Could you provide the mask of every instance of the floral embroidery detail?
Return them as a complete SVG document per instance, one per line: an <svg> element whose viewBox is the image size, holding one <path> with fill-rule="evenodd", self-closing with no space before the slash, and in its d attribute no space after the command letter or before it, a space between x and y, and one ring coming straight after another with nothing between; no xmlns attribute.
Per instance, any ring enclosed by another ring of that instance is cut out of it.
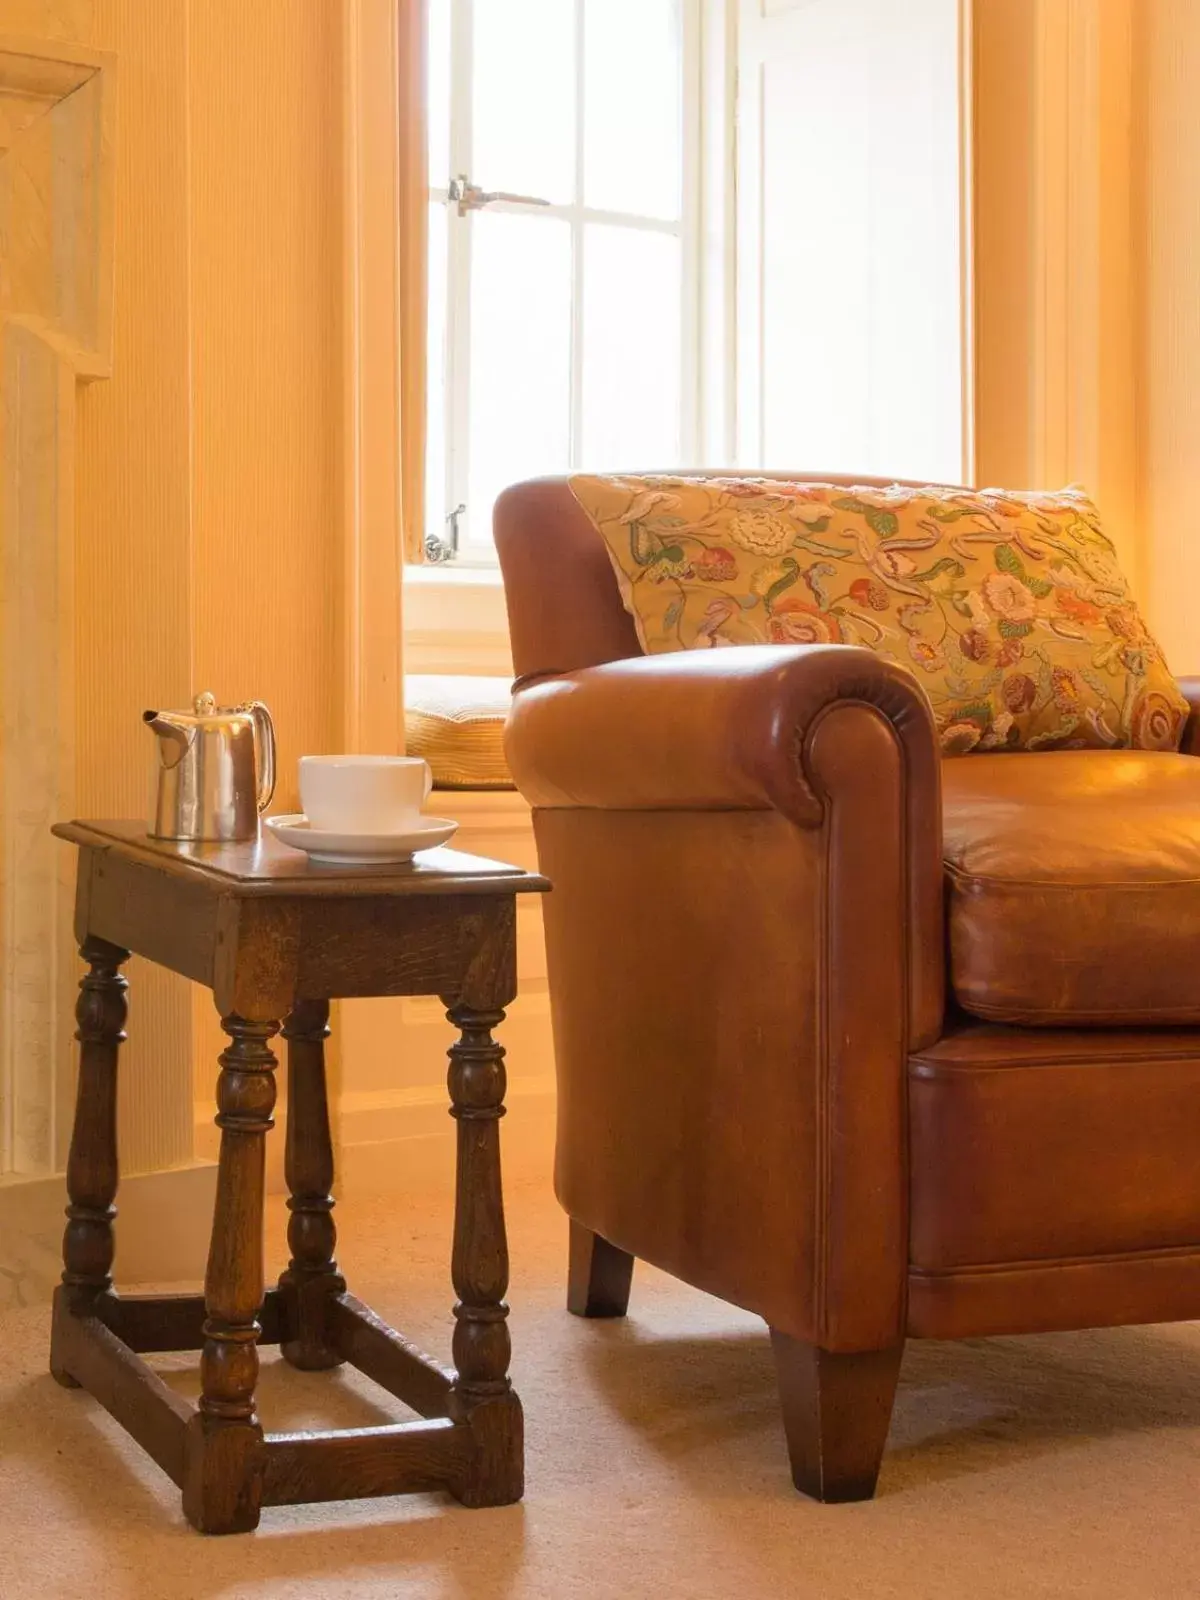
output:
<svg viewBox="0 0 1200 1600"><path fill-rule="evenodd" d="M911 633L908 643L910 655L915 663L927 671L937 671L945 666L945 657L939 646Z"/></svg>
<svg viewBox="0 0 1200 1600"><path fill-rule="evenodd" d="M1177 725L1177 714L1172 698L1156 690L1146 690L1135 703L1132 716L1134 747L1170 751L1177 750L1180 736Z"/></svg>
<svg viewBox="0 0 1200 1600"><path fill-rule="evenodd" d="M697 643L716 644L719 631L737 612L737 603L725 597L721 597L711 601L699 623L697 630Z"/></svg>
<svg viewBox="0 0 1200 1600"><path fill-rule="evenodd" d="M886 577L902 578L916 571L916 564L912 558L903 552L883 550L874 559L872 565Z"/></svg>
<svg viewBox="0 0 1200 1600"><path fill-rule="evenodd" d="M753 595L764 597L777 588L782 589L794 581L799 571L798 565L793 559L786 564L779 564L763 566L756 569L750 580L750 590Z"/></svg>
<svg viewBox="0 0 1200 1600"><path fill-rule="evenodd" d="M1002 697L1007 708L1014 716L1028 710L1033 706L1037 696L1037 688L1032 678L1025 674L1018 674L1006 678L1002 685Z"/></svg>
<svg viewBox="0 0 1200 1600"><path fill-rule="evenodd" d="M842 636L838 619L817 607L789 597L778 602L774 609L768 628L770 641L777 643L841 643Z"/></svg>
<svg viewBox="0 0 1200 1600"><path fill-rule="evenodd" d="M647 653L754 643L863 645L909 668L930 697L945 754L996 750L1128 747L1177 750L1188 709L1134 602L1093 504L1081 492L1023 493L926 488L855 488L768 480L576 476L571 489L603 539Z"/></svg>
<svg viewBox="0 0 1200 1600"><path fill-rule="evenodd" d="M890 603L888 591L882 583L870 578L858 578L849 585L849 594L859 605L867 606L876 611L887 611Z"/></svg>
<svg viewBox="0 0 1200 1600"><path fill-rule="evenodd" d="M1064 667L1053 667L1051 675L1052 693L1055 704L1062 710L1068 712L1076 711L1080 708L1081 700L1080 685L1074 673Z"/></svg>
<svg viewBox="0 0 1200 1600"><path fill-rule="evenodd" d="M652 576L655 583L662 583L674 580L690 579L693 575L693 567L691 563L685 560L664 557L655 566Z"/></svg>
<svg viewBox="0 0 1200 1600"><path fill-rule="evenodd" d="M1154 651L1156 646L1136 608L1131 605L1122 605L1109 610L1105 619L1108 627L1113 634L1146 651Z"/></svg>
<svg viewBox="0 0 1200 1600"><path fill-rule="evenodd" d="M1056 596L1056 602L1058 609L1083 628L1094 628L1103 619L1103 612L1095 605L1082 599L1075 592L1065 589L1059 589Z"/></svg>
<svg viewBox="0 0 1200 1600"><path fill-rule="evenodd" d="M736 556L727 549L718 546L702 550L694 559L693 566L695 574L702 582L729 582L736 578L738 570Z"/></svg>
<svg viewBox="0 0 1200 1600"><path fill-rule="evenodd" d="M983 584L983 596L994 614L1012 623L1031 622L1037 613L1033 598L1026 587L1014 577L1004 573L995 572L988 575Z"/></svg>
<svg viewBox="0 0 1200 1600"><path fill-rule="evenodd" d="M730 519L728 530L734 541L743 549L757 555L769 557L778 556L794 542L797 532L795 525L782 516L767 510L737 510Z"/></svg>
<svg viewBox="0 0 1200 1600"><path fill-rule="evenodd" d="M1084 571L1097 585L1119 597L1127 593L1127 585L1111 552L1092 548L1081 548L1078 555L1078 560Z"/></svg>

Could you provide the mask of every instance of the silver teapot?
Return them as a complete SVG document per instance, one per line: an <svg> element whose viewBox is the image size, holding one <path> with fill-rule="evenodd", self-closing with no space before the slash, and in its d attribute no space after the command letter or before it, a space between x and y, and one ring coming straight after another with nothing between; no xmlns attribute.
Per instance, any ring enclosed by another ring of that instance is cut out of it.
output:
<svg viewBox="0 0 1200 1600"><path fill-rule="evenodd" d="M269 708L257 700L232 708L219 708L212 693L197 694L190 711L145 711L142 719L157 736L159 761L156 804L149 829L151 838L214 842L252 839L257 835L259 815L271 800L275 783L275 735Z"/></svg>

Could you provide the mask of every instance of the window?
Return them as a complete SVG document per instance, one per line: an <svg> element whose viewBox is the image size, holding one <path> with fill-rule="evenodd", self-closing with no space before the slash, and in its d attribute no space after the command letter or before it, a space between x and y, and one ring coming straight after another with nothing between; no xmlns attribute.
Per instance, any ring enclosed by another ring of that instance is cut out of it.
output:
<svg viewBox="0 0 1200 1600"><path fill-rule="evenodd" d="M669 467L695 459L697 429L697 90L694 82L700 0L430 0L430 221L427 536L468 564L492 560L491 509L498 492L519 478L580 468Z"/></svg>

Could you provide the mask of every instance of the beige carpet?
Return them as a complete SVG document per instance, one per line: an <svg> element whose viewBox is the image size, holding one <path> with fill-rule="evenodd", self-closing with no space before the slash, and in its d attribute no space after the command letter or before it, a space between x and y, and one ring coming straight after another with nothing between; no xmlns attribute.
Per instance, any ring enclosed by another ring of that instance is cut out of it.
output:
<svg viewBox="0 0 1200 1600"><path fill-rule="evenodd" d="M60 1390L45 1374L46 1310L22 1309L0 1317L0 1598L215 1600L219 1597L505 1597L663 1597L668 1600L748 1600L755 1597L1152 1597L1200 1596L1200 1325L909 1348L879 1495L871 1505L822 1509L795 1496L788 1479L767 1340L756 1321L640 1267L628 1321L586 1324L561 1310L564 1228L541 1170L508 1173L515 1376L528 1413L527 1496L523 1507L473 1513L437 1496L270 1510L256 1535L205 1541L182 1523L173 1487L86 1395ZM344 1262L356 1290L428 1347L448 1353L448 1192L438 1189L398 1203L367 1197L343 1206ZM360 1379L283 1372L273 1355L264 1369L263 1410L268 1426L377 1420L390 1402Z"/></svg>

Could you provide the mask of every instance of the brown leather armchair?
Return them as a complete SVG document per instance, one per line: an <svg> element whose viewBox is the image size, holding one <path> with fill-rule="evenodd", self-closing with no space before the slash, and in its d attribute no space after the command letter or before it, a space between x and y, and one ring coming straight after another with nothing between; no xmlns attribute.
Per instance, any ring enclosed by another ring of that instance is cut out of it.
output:
<svg viewBox="0 0 1200 1600"><path fill-rule="evenodd" d="M571 1221L569 1308L585 1316L623 1315L635 1256L763 1317L771 1329L795 1485L823 1501L868 1498L875 1490L905 1338L1007 1334L1200 1317L1200 882L1200 768L1195 709L1182 755L1129 752L974 755L941 762L928 704L908 673L863 649L835 646L758 647L644 657L599 537L560 479L513 487L495 509L518 681L508 733L510 767L533 808L541 867L554 881L545 916L559 1092L556 1191Z"/></svg>

